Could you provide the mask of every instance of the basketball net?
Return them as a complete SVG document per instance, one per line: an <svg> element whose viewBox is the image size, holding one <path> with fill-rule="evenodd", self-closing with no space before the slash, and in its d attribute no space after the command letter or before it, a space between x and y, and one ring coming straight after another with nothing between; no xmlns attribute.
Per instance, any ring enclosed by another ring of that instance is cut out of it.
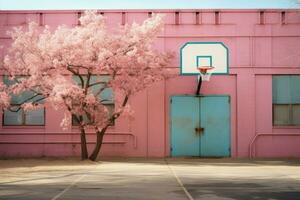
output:
<svg viewBox="0 0 300 200"><path fill-rule="evenodd" d="M215 67L207 66L202 66L198 68L198 69L200 73L200 75L198 75L198 80L199 82L201 76L202 80L203 81L209 81L212 74L211 70Z"/></svg>

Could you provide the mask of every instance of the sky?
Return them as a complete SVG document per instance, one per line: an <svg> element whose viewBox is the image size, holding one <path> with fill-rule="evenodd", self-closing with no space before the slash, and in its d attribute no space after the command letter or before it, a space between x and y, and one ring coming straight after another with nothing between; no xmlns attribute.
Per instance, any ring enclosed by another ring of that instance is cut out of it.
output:
<svg viewBox="0 0 300 200"><path fill-rule="evenodd" d="M219 8L228 9L254 9L258 8L263 9L263 8L276 9L287 9L300 8L300 0L0 0L0 10L51 10L56 9L60 10L77 9L215 9Z"/></svg>

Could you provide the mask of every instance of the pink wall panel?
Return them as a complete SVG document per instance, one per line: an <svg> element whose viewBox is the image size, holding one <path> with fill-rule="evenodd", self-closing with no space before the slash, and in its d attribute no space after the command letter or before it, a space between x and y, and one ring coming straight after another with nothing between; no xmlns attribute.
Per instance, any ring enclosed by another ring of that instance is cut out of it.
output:
<svg viewBox="0 0 300 200"><path fill-rule="evenodd" d="M12 27L8 26L0 26L1 30L0 28L0 38L3 39L9 39L9 37L7 33L7 31L11 30ZM4 45L2 43L1 41L1 45Z"/></svg>
<svg viewBox="0 0 300 200"><path fill-rule="evenodd" d="M285 133L300 134L300 126L290 127L278 127L274 126L272 131L274 134L279 133L283 134Z"/></svg>
<svg viewBox="0 0 300 200"><path fill-rule="evenodd" d="M64 112L59 111L54 109L51 109L51 105L47 105L45 113L45 120L46 124L45 125L45 129L47 129L47 131L54 131L52 132L60 131L58 132L62 131L62 129L60 125L62 120L64 117ZM71 130L66 130L69 131Z"/></svg>
<svg viewBox="0 0 300 200"><path fill-rule="evenodd" d="M153 49L160 52L165 52L165 42L164 38L160 37L155 40L153 45Z"/></svg>
<svg viewBox="0 0 300 200"><path fill-rule="evenodd" d="M7 14L2 14L1 12L0 17L0 26L4 26L7 25Z"/></svg>
<svg viewBox="0 0 300 200"><path fill-rule="evenodd" d="M41 156L45 156L54 157L58 155L65 156L73 155L74 157L74 151L71 145L69 144L55 144L57 145L49 144L44 144L43 147Z"/></svg>
<svg viewBox="0 0 300 200"><path fill-rule="evenodd" d="M287 23L292 24L299 24L300 20L300 15L299 11L295 11L297 12L286 12Z"/></svg>
<svg viewBox="0 0 300 200"><path fill-rule="evenodd" d="M14 145L13 148L11 144L1 144L0 147L1 157L9 157L13 158L18 157L39 157L43 156L41 154L44 150L44 144L37 144L33 145L23 144ZM58 153L57 155L59 155Z"/></svg>
<svg viewBox="0 0 300 200"><path fill-rule="evenodd" d="M152 157L163 157L164 155L165 137L165 118L164 114L165 110L165 100L164 102L165 96L164 97L165 91L165 86L163 81L160 81L149 88L147 94L148 94L147 99L147 106L148 110L147 121L148 119L147 128L147 156Z"/></svg>
<svg viewBox="0 0 300 200"><path fill-rule="evenodd" d="M271 66L272 60L272 51L274 50L272 47L272 39L269 37L258 37L254 38L254 53L255 51L254 58L254 65L257 66Z"/></svg>
<svg viewBox="0 0 300 200"><path fill-rule="evenodd" d="M222 13L222 18L221 16L222 21L222 24L236 24L238 19L243 18L246 16L247 18L248 16L249 15L245 15L238 13L230 13L226 12L228 13Z"/></svg>
<svg viewBox="0 0 300 200"><path fill-rule="evenodd" d="M271 133L272 131L272 76L268 75L256 75L255 80L255 132L258 133Z"/></svg>
<svg viewBox="0 0 300 200"><path fill-rule="evenodd" d="M164 23L167 24L175 24L175 12L167 12L169 13L163 12L156 12L154 13L159 13L164 15Z"/></svg>
<svg viewBox="0 0 300 200"><path fill-rule="evenodd" d="M7 14L6 17L6 25L15 26L24 25L26 22L26 13L25 15L15 14Z"/></svg>
<svg viewBox="0 0 300 200"><path fill-rule="evenodd" d="M232 24L237 25L238 29L238 35L243 36L248 36L253 34L253 24L256 24L257 22L257 17L258 13L256 12L242 12L244 13L236 12L222 12L221 15L221 24Z"/></svg>
<svg viewBox="0 0 300 200"><path fill-rule="evenodd" d="M132 132L137 138L137 149L134 150L131 154L135 156L146 156L147 154L147 133L148 135L147 122L148 122L147 117L148 113L147 112L147 90L143 90L145 91L140 92L133 97L130 102L130 106L131 105L134 112L134 118L132 122L131 123L131 128Z"/></svg>
<svg viewBox="0 0 300 200"><path fill-rule="evenodd" d="M78 20L78 16L77 13L62 13L64 14L56 13L46 13L48 14L43 14L43 24L49 25L51 27L55 27L58 25L63 25L72 26L77 25Z"/></svg>
<svg viewBox="0 0 300 200"><path fill-rule="evenodd" d="M110 13L105 12L104 15L104 16L106 20L107 26L111 28L111 29L115 28L122 23L122 14L118 12Z"/></svg>
<svg viewBox="0 0 300 200"><path fill-rule="evenodd" d="M265 23L268 24L273 24L280 23L280 14L282 13L275 12L271 12L269 13L265 13Z"/></svg>
<svg viewBox="0 0 300 200"><path fill-rule="evenodd" d="M299 157L300 155L300 147L299 149L300 137L298 136L278 136L274 135L276 136L264 136L258 139L256 147L255 156L258 157Z"/></svg>
<svg viewBox="0 0 300 200"><path fill-rule="evenodd" d="M251 70L245 69L242 73L238 74L237 79L237 118L238 150L238 156L243 157L248 157L248 149L249 141L254 137L255 133L255 76Z"/></svg>
<svg viewBox="0 0 300 200"><path fill-rule="evenodd" d="M228 18L234 20L232 21L236 21L236 24L241 25L246 24L244 25L252 26L258 23L259 12L257 11L248 11L243 12L232 12L222 13L222 23L223 21L224 23L223 18L226 19L226 13L228 17Z"/></svg>
<svg viewBox="0 0 300 200"><path fill-rule="evenodd" d="M213 12L203 12L201 16L202 22L202 24L215 24L215 13Z"/></svg>
<svg viewBox="0 0 300 200"><path fill-rule="evenodd" d="M288 38L274 38L273 41L273 61L274 65L283 66L294 66L298 63L300 63L300 58L299 54L300 50L300 42L299 38L295 37L290 37Z"/></svg>
<svg viewBox="0 0 300 200"><path fill-rule="evenodd" d="M256 24L254 27L254 35L257 36L271 36L272 34L272 27L274 26L267 24Z"/></svg>
<svg viewBox="0 0 300 200"><path fill-rule="evenodd" d="M142 24L144 20L146 20L148 17L148 13L127 13L126 16L126 22L130 24L132 24L134 22L140 24Z"/></svg>
<svg viewBox="0 0 300 200"><path fill-rule="evenodd" d="M165 32L166 35L175 35L183 37L184 36L188 37L189 36L196 36L200 37L215 36L231 36L236 35L236 26L234 25L217 25L219 26L211 25L189 25L185 24L180 26L176 25L166 25Z"/></svg>
<svg viewBox="0 0 300 200"><path fill-rule="evenodd" d="M239 66L250 66L251 64L251 59L253 55L252 54L252 41L250 38L246 37L240 37L236 38L236 65ZM247 47L249 48L244 48ZM235 66L230 66L233 67ZM231 60L231 57L230 58Z"/></svg>
<svg viewBox="0 0 300 200"><path fill-rule="evenodd" d="M300 26L296 24L288 24L280 25L276 24L278 25L273 25L272 28L272 34L276 36L285 36L283 37L291 36L298 37L299 35L300 30Z"/></svg>
<svg viewBox="0 0 300 200"><path fill-rule="evenodd" d="M26 14L26 23L33 22L31 21L38 23L39 23L40 15L39 13L35 13L33 14Z"/></svg>
<svg viewBox="0 0 300 200"><path fill-rule="evenodd" d="M192 25L196 24L196 13L194 12L185 13L187 12L183 13L181 13L180 16L180 23L183 24L194 24Z"/></svg>

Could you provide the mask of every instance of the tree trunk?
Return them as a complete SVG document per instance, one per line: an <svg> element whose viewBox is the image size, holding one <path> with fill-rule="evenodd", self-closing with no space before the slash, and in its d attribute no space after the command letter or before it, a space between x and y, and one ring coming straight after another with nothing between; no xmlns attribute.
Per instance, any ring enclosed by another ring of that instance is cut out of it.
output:
<svg viewBox="0 0 300 200"><path fill-rule="evenodd" d="M81 144L81 159L84 160L88 159L88 154L87 147L86 138L85 131L83 127L80 128L81 134L80 132Z"/></svg>
<svg viewBox="0 0 300 200"><path fill-rule="evenodd" d="M113 121L117 119L121 114L122 113L115 113L110 119L108 123L101 131L97 131L97 136L96 145L92 153L89 158L90 160L94 161L96 160L101 148L103 140L104 135L107 129ZM126 95L123 101L122 106L123 107L125 107L127 103L129 98L129 94L127 95Z"/></svg>
<svg viewBox="0 0 300 200"><path fill-rule="evenodd" d="M103 139L106 129L105 127L104 129L103 129L99 132L98 130L97 132L97 136L96 145L92 153L89 158L90 160L94 161L96 160L99 153L102 145Z"/></svg>

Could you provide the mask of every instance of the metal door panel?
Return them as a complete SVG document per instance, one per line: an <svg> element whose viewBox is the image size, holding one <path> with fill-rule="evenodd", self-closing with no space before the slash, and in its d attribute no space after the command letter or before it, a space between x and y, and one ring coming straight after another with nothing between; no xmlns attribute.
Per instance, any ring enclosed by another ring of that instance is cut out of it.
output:
<svg viewBox="0 0 300 200"><path fill-rule="evenodd" d="M172 96L171 99L171 156L199 156L199 142L200 144L199 134L195 134L195 128L199 127L199 98L192 96Z"/></svg>
<svg viewBox="0 0 300 200"><path fill-rule="evenodd" d="M201 134L200 143L201 148L200 151L200 155L204 157L230 157L230 104L228 96L205 96L200 98L200 110L201 108L200 116L200 124L204 129L203 134Z"/></svg>

